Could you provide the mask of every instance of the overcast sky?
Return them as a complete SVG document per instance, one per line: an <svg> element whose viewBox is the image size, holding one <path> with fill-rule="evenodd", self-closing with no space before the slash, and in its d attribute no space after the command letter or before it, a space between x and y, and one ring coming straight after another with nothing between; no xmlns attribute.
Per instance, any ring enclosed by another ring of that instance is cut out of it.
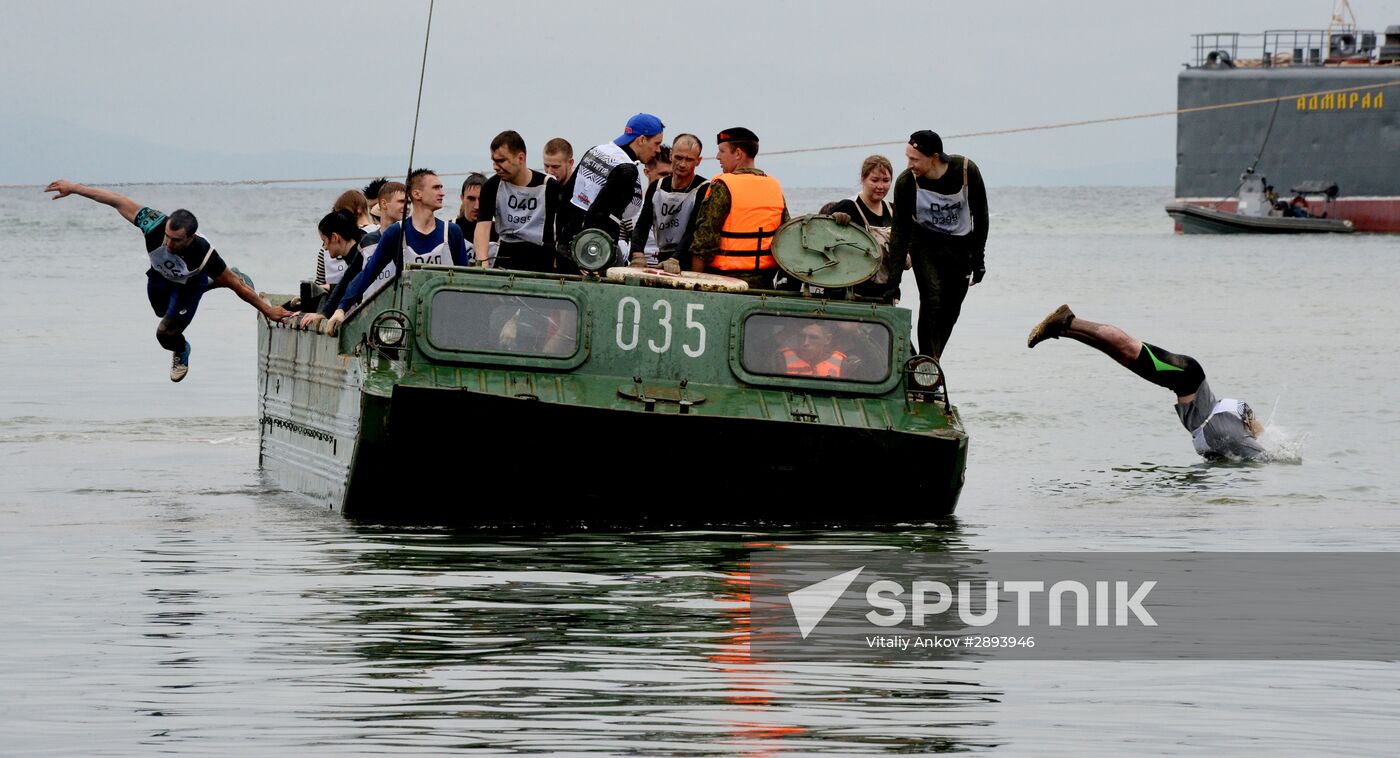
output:
<svg viewBox="0 0 1400 758"><path fill-rule="evenodd" d="M444 172L486 167L490 137L508 127L523 133L538 168L538 148L551 136L566 136L578 150L616 136L634 111L652 111L666 122L668 135L690 130L705 138L708 158L716 130L743 124L758 133L766 151L904 138L919 127L950 134L1173 109L1176 78L1195 32L1326 27L1333 0L994 2L827 2L558 2L438 0L433 21L415 162ZM5 0L6 41L0 47L0 184L37 183L59 176L92 182L256 179L400 173L406 168L428 1L240 0L236 2ZM1175 163L1173 117L1135 122L949 141L948 150L973 156L993 185L1170 184ZM758 163L796 187L853 185L860 160L873 149L760 158ZM1400 1L1352 0L1360 26L1378 30L1400 22ZM878 150L901 163L902 146Z"/></svg>

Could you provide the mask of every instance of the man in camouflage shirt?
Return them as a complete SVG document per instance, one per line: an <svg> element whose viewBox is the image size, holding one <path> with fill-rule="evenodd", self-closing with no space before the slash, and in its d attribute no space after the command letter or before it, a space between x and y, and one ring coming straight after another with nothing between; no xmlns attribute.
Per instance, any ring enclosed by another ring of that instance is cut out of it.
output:
<svg viewBox="0 0 1400 758"><path fill-rule="evenodd" d="M691 246L693 271L708 271L741 279L754 288L773 289L777 266L768 252L773 232L790 217L779 183L754 166L754 159L758 151L758 138L751 130L737 126L717 134L718 149L716 157L724 173L712 179L708 195L700 207ZM748 216L755 214L771 217L753 229L725 230L733 211ZM736 205L733 191L727 181L743 187L740 203ZM746 175L764 177L764 183L732 178ZM751 191L752 185L757 185L757 192Z"/></svg>

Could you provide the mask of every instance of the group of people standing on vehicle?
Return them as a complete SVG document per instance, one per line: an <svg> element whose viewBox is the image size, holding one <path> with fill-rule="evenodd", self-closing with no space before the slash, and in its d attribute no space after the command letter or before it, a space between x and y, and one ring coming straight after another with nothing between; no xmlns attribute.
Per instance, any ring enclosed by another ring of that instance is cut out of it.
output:
<svg viewBox="0 0 1400 758"><path fill-rule="evenodd" d="M719 174L708 178L696 170L704 159L704 141L694 134L682 133L666 146L664 122L653 114L639 113L630 118L619 137L589 148L575 161L573 146L561 137L548 140L543 149L543 171L529 167L529 149L518 131L502 131L489 144L493 175L471 173L461 186L459 211L453 224L435 218L445 199L442 180L424 168L411 173L407 185L380 180L366 187L363 211L342 203L319 224L323 243L316 282L326 296L302 320L308 325L321 318L343 319L345 312L386 283L407 263L477 266L536 272L578 273L567 248L579 231L596 228L611 237L618 249L617 264L657 268L670 273L706 272L740 279L753 289L790 290L802 286L783 274L771 252L773 237L790 215L781 183L755 165L761 140L750 128L732 127L714 135ZM983 279L988 220L986 193L979 169L967 158L945 154L938 134L923 129L911 135L906 151L907 166L896 181L891 161L877 154L862 161L860 193L823 208L841 222L863 226L878 243L884 258L874 277L854 288L857 295L897 303L904 271L912 268L920 296L919 351L939 358L947 343L968 289ZM405 235L401 219L405 200L413 210ZM370 209L384 232L376 232Z"/></svg>
<svg viewBox="0 0 1400 758"><path fill-rule="evenodd" d="M453 223L436 218L447 197L442 179L432 169L414 169L403 183L379 178L363 189L345 191L317 225L321 242L313 285L299 304L303 327L324 319L339 323L348 311L389 283L408 265L486 266L523 271L577 273L567 246L582 229L602 230L618 245L618 264L657 267L669 273L706 272L736 278L757 289L796 289L802 286L781 273L771 250L776 231L790 216L782 185L755 165L761 140L750 128L733 126L714 135L719 174L707 177L698 173L705 142L686 132L666 146L663 121L655 115L640 112L629 119L618 138L588 148L575 163L572 144L559 137L544 144L544 172L529 168L527 144L517 131L503 131L489 143L493 175L472 174L461 184L459 213ZM836 219L865 227L880 246L883 260L874 277L856 287L854 294L897 303L903 271L912 267L920 295L918 346L922 353L941 357L969 287L982 280L988 225L986 194L979 170L969 159L945 154L938 134L924 129L911 135L906 149L907 169L895 180L889 159L871 155L861 165L861 192L829 208ZM167 216L111 191L59 180L45 188L60 197L76 193L115 208L147 236L150 301L161 320L156 337L172 354L171 380L180 381L188 370L190 348L183 335L205 290L226 286L274 320L291 316L293 312L261 302L245 277L230 272L207 239L196 234L197 220L183 208Z"/></svg>
<svg viewBox="0 0 1400 758"><path fill-rule="evenodd" d="M772 237L788 214L780 183L753 166L760 140L750 129L736 127L716 134L716 157L723 173L712 180L697 173L705 143L699 136L683 132L666 146L664 122L653 114L639 113L629 119L619 137L586 149L576 161L571 143L559 137L544 145L544 171L529 168L526 140L515 130L502 131L489 143L493 176L471 175L462 186L462 210L455 222L470 236L471 265L537 272L577 273L567 248L577 234L586 229L600 230L610 237L618 249L617 264L658 267L671 272L710 271L743 279L756 287L772 288L776 266L768 252Z"/></svg>

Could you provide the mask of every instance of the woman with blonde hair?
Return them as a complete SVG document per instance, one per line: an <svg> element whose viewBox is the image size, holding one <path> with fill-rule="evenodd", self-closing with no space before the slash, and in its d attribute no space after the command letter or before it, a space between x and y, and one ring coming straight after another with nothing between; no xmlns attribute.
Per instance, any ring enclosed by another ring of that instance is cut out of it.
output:
<svg viewBox="0 0 1400 758"><path fill-rule="evenodd" d="M879 245L882 257L881 266L871 278L855 287L855 293L861 296L879 298L891 303L898 303L900 281L904 270L908 268L907 261L895 261L891 259L889 248L890 234L894 218L891 204L884 200L890 189L893 178L892 163L883 155L872 155L863 160L860 171L861 189L856 196L839 201L830 207L830 213L838 222L853 223L865 228Z"/></svg>
<svg viewBox="0 0 1400 758"><path fill-rule="evenodd" d="M370 215L370 204L365 195L358 189L350 189L342 193L335 202L331 210L332 213L343 211L347 213L355 220L355 224L361 231L366 233L376 231L379 227ZM346 270L347 264L345 259L330 256L324 246L317 251L316 273L313 282L321 293L329 293L341 280Z"/></svg>
<svg viewBox="0 0 1400 758"><path fill-rule="evenodd" d="M369 232L376 230L378 226L370 215L370 204L364 193L357 189L350 189L342 193L337 199L332 208L332 212L343 210L350 212L356 218L356 224L362 231Z"/></svg>

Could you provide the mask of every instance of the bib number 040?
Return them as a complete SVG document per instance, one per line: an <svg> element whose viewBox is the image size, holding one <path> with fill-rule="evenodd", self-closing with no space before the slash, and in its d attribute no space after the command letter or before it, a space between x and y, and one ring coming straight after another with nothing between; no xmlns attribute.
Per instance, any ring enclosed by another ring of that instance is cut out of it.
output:
<svg viewBox="0 0 1400 758"><path fill-rule="evenodd" d="M620 299L617 313L616 344L622 351L631 351L638 348L641 341L643 307L636 298L629 296ZM651 304L652 317L659 333L654 335L649 318L647 348L658 355L672 350L675 334L673 306L668 300L659 299ZM705 353L707 332L705 326L697 319L704 306L699 303L685 304L684 322L680 348L688 357L697 358Z"/></svg>

